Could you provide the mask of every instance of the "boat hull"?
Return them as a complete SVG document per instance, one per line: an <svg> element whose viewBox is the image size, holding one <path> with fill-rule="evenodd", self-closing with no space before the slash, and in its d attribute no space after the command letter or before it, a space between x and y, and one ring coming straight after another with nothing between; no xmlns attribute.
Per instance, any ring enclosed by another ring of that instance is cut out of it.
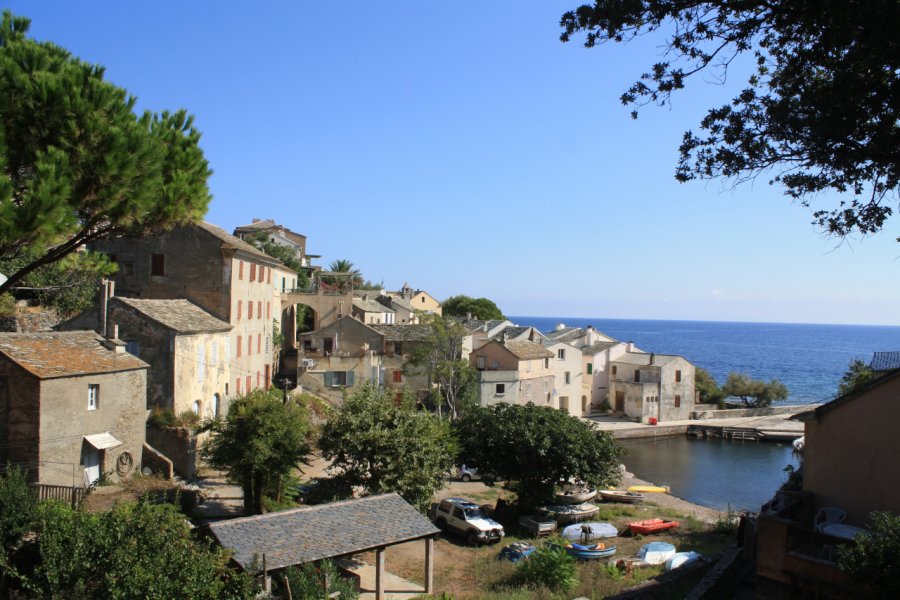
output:
<svg viewBox="0 0 900 600"><path fill-rule="evenodd" d="M596 497L597 493L597 490L584 490L586 491L574 492L562 492L555 495L556 502L560 504L581 504L589 501Z"/></svg>
<svg viewBox="0 0 900 600"><path fill-rule="evenodd" d="M669 493L671 489L667 486L646 486L640 485L638 486L630 486L627 491L631 492L642 493Z"/></svg>
<svg viewBox="0 0 900 600"><path fill-rule="evenodd" d="M599 549L583 549L571 547L566 547L565 549L568 555L580 560L595 560L611 556L615 554L617 550L617 546L610 546Z"/></svg>
<svg viewBox="0 0 900 600"><path fill-rule="evenodd" d="M599 508L592 504L585 504L581 505L552 505L540 507L537 512L554 520L560 525L565 525L584 521L588 520L599 512Z"/></svg>
<svg viewBox="0 0 900 600"><path fill-rule="evenodd" d="M658 519L629 523L629 528L633 534L647 535L674 528L681 524L677 521L667 521L659 519Z"/></svg>
<svg viewBox="0 0 900 600"><path fill-rule="evenodd" d="M599 494L602 500L609 502L616 502L634 504L643 503L646 497L643 494L635 492L619 491L600 491Z"/></svg>

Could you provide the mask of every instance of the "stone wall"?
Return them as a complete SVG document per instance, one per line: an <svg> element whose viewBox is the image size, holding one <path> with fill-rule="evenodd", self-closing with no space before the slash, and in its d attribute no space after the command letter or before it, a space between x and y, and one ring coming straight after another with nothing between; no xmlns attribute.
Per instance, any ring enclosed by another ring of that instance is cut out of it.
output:
<svg viewBox="0 0 900 600"><path fill-rule="evenodd" d="M196 474L196 461L198 450L198 439L189 429L172 427L161 428L149 425L146 428L146 443L172 461L174 470L178 475L189 481L194 479Z"/></svg>

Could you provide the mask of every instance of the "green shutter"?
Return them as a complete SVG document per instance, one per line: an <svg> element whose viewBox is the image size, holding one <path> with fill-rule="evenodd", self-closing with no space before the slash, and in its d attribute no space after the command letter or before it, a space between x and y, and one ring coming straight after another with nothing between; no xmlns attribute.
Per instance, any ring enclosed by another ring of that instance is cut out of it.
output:
<svg viewBox="0 0 900 600"><path fill-rule="evenodd" d="M588 363L587 366L587 374L592 374L592 367L593 367L592 363Z"/></svg>
<svg viewBox="0 0 900 600"><path fill-rule="evenodd" d="M324 374L325 387L332 387L333 383L333 373L330 371L326 371Z"/></svg>
<svg viewBox="0 0 900 600"><path fill-rule="evenodd" d="M355 374L353 371L347 371L346 374L346 386L351 388L354 384Z"/></svg>

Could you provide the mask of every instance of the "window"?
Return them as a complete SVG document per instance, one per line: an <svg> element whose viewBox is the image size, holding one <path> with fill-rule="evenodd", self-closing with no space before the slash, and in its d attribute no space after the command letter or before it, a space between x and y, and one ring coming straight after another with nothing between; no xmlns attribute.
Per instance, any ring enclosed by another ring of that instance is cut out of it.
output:
<svg viewBox="0 0 900 600"><path fill-rule="evenodd" d="M249 281L253 283L256 279L256 266L255 262L250 264L250 268Z"/></svg>
<svg viewBox="0 0 900 600"><path fill-rule="evenodd" d="M563 360L565 359L565 349L559 349L557 353L557 355L558 359Z"/></svg>
<svg viewBox="0 0 900 600"><path fill-rule="evenodd" d="M240 321L242 317L242 301L238 299L237 304L237 321Z"/></svg>
<svg viewBox="0 0 900 600"><path fill-rule="evenodd" d="M239 377L236 380L235 391L236 395L240 395L241 393L241 381Z"/></svg>
<svg viewBox="0 0 900 600"><path fill-rule="evenodd" d="M139 343L136 341L126 341L126 352L127 352L135 356L139 356Z"/></svg>
<svg viewBox="0 0 900 600"><path fill-rule="evenodd" d="M259 269L259 282L263 284L265 277L265 271L266 267L264 266L260 266Z"/></svg>
<svg viewBox="0 0 900 600"><path fill-rule="evenodd" d="M191 409L192 411L195 415L199 415L200 413L201 404L199 400L195 400L192 405Z"/></svg>
<svg viewBox="0 0 900 600"><path fill-rule="evenodd" d="M99 384L88 384L88 410L91 411L97 410L99 403Z"/></svg>
<svg viewBox="0 0 900 600"><path fill-rule="evenodd" d="M550 362L549 358L544 358L544 367L545 369L549 369L550 367Z"/></svg>
<svg viewBox="0 0 900 600"><path fill-rule="evenodd" d="M261 334L257 334L257 353L261 353L262 351L262 338Z"/></svg>
<svg viewBox="0 0 900 600"><path fill-rule="evenodd" d="M165 255L161 254L151 254L151 276L165 276Z"/></svg>
<svg viewBox="0 0 900 600"><path fill-rule="evenodd" d="M679 395L675 395L674 400L674 407L678 408L681 404L681 396Z"/></svg>
<svg viewBox="0 0 900 600"><path fill-rule="evenodd" d="M238 276L239 280L243 280L244 274L244 262L239 260L238 262L239 264Z"/></svg>
<svg viewBox="0 0 900 600"><path fill-rule="evenodd" d="M398 383L402 383L402 371L400 370L394 370L393 373L393 382Z"/></svg>
<svg viewBox="0 0 900 600"><path fill-rule="evenodd" d="M635 369L634 372L634 382L640 382L640 371L639 369Z"/></svg>
<svg viewBox="0 0 900 600"><path fill-rule="evenodd" d="M424 303L425 303L425 297L423 297L425 296L421 297L421 302Z"/></svg>
<svg viewBox="0 0 900 600"><path fill-rule="evenodd" d="M262 303L261 301L257 301L257 317L261 319L262 317Z"/></svg>
<svg viewBox="0 0 900 600"><path fill-rule="evenodd" d="M353 371L326 371L324 375L325 383L325 387L339 387L344 386L349 387L353 386L355 378Z"/></svg>
<svg viewBox="0 0 900 600"><path fill-rule="evenodd" d="M681 370L676 370L675 373L675 382L679 384L682 380L682 374Z"/></svg>
<svg viewBox="0 0 900 600"><path fill-rule="evenodd" d="M589 375L593 373L593 365L592 363L588 363L587 366L587 374Z"/></svg>
<svg viewBox="0 0 900 600"><path fill-rule="evenodd" d="M485 367L485 357L483 356L477 356L476 361L476 368L482 371Z"/></svg>
<svg viewBox="0 0 900 600"><path fill-rule="evenodd" d="M252 383L251 376L247 375L245 379L246 387L245 393L250 393L252 387Z"/></svg>
<svg viewBox="0 0 900 600"><path fill-rule="evenodd" d="M254 311L253 310L253 302L252 300L248 300L248 305L247 318L248 320L252 320Z"/></svg>
<svg viewBox="0 0 900 600"><path fill-rule="evenodd" d="M134 262L121 262L120 265L120 271L123 276L129 276L133 275L134 271Z"/></svg>
<svg viewBox="0 0 900 600"><path fill-rule="evenodd" d="M266 318L269 319L271 318L271 304L268 300L266 303Z"/></svg>
<svg viewBox="0 0 900 600"><path fill-rule="evenodd" d="M613 364L611 372L614 377L617 373L617 366Z"/></svg>
<svg viewBox="0 0 900 600"><path fill-rule="evenodd" d="M394 342L394 354L397 355L402 355L402 342Z"/></svg>
<svg viewBox="0 0 900 600"><path fill-rule="evenodd" d="M564 373L564 377L566 385L571 383L571 375L568 371Z"/></svg>
<svg viewBox="0 0 900 600"><path fill-rule="evenodd" d="M272 270L270 267L267 272L267 284L271 284L272 283L271 278Z"/></svg>
<svg viewBox="0 0 900 600"><path fill-rule="evenodd" d="M240 357L241 356L242 336L238 335L237 337L236 352L236 357Z"/></svg>
<svg viewBox="0 0 900 600"><path fill-rule="evenodd" d="M505 384L501 383L497 383L495 386L495 395L498 396L503 396L505 393Z"/></svg>

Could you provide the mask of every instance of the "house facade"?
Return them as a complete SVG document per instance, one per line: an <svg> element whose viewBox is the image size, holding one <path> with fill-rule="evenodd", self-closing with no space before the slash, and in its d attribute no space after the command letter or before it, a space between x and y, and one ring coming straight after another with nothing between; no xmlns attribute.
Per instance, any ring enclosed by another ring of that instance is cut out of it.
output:
<svg viewBox="0 0 900 600"><path fill-rule="evenodd" d="M694 366L681 356L636 352L626 352L610 362L609 385L615 411L628 417L638 419L644 422L659 422L689 419L695 404Z"/></svg>
<svg viewBox="0 0 900 600"><path fill-rule="evenodd" d="M124 342L102 338L92 331L26 333L0 333L0 463L16 463L26 469L32 482L48 485L83 487L96 483L102 475L111 480L118 480L140 470L143 445L145 440L147 363L126 352Z"/></svg>
<svg viewBox="0 0 900 600"><path fill-rule="evenodd" d="M554 378L554 385L551 398L550 405L571 415L579 417L587 413L589 406L587 398L583 393L583 361L582 350L564 342L557 342L544 338L541 342L544 348L551 352L550 363Z"/></svg>
<svg viewBox="0 0 900 600"><path fill-rule="evenodd" d="M411 393L418 400L422 400L430 393L431 385L427 374L422 370L414 370L406 368L408 361L417 348L428 339L432 332L431 326L424 324L396 324L392 325L373 325L372 328L384 336L383 348L384 374L383 385L394 397L398 402L401 398L404 391Z"/></svg>
<svg viewBox="0 0 900 600"><path fill-rule="evenodd" d="M355 297L354 296L351 314L362 322L370 325L393 324L395 319L395 311L387 306L376 301L367 294L364 293Z"/></svg>
<svg viewBox="0 0 900 600"><path fill-rule="evenodd" d="M291 323L291 309L282 314L280 297L281 288L292 289L296 286L296 274L290 276L280 261L266 255L251 245L208 223L197 223L143 238L122 238L97 242L94 249L108 254L120 267L114 278L118 296L142 299L187 299L232 326L229 351L232 382L230 393L241 396L255 388L269 388L277 363L277 350L273 344L274 322Z"/></svg>
<svg viewBox="0 0 900 600"><path fill-rule="evenodd" d="M478 372L478 402L484 406L500 402L524 404L530 402L543 406L551 405L555 380L554 373L550 362L553 354L541 345L531 341L494 341L485 343L470 354L470 363Z"/></svg>
<svg viewBox="0 0 900 600"><path fill-rule="evenodd" d="M282 225L278 224L272 219L265 220L254 218L250 224L239 226L233 232L234 236L246 241L245 238L264 237L271 243L288 248L293 252L294 256L303 267L311 270L315 269L310 260L321 256L307 254L307 236L297 233Z"/></svg>
<svg viewBox="0 0 900 600"><path fill-rule="evenodd" d="M408 303L411 309L426 314L431 314L442 315L442 308L440 302L425 291L411 288L408 283L404 283L403 287L398 291L385 293L389 296L400 299Z"/></svg>

